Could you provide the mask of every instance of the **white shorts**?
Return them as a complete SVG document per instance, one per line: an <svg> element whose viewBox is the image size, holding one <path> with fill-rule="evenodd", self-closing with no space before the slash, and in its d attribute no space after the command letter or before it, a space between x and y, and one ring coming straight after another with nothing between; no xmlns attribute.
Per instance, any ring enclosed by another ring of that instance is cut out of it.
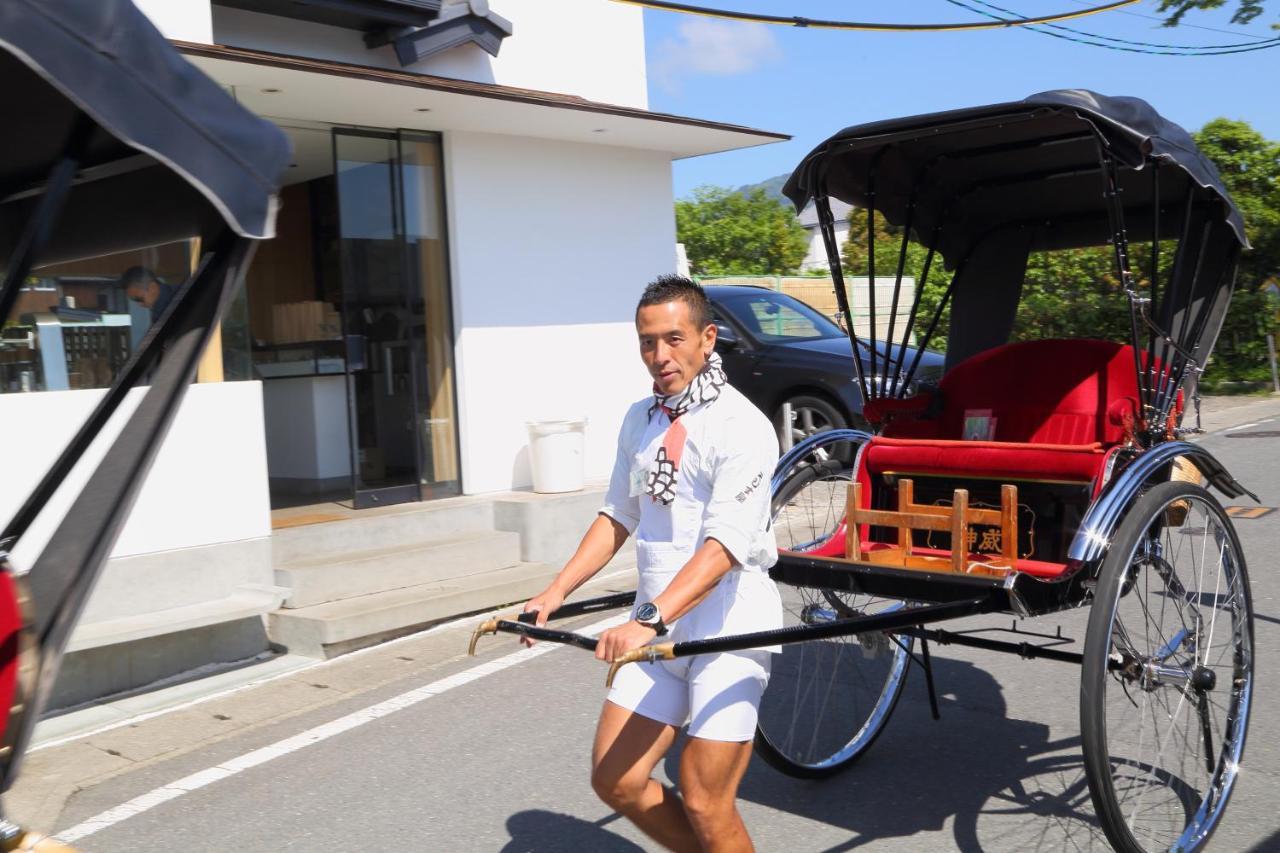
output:
<svg viewBox="0 0 1280 853"><path fill-rule="evenodd" d="M771 653L764 650L699 655L667 661L633 663L619 668L607 700L647 718L678 727L688 724L689 736L715 741L744 742L754 738L760 700L769 679Z"/></svg>

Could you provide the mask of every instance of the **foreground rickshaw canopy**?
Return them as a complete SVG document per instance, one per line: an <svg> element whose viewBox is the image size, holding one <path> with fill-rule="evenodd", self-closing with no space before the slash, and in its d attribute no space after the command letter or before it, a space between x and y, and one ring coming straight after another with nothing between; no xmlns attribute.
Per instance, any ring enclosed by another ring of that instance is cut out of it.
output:
<svg viewBox="0 0 1280 853"><path fill-rule="evenodd" d="M242 237L268 238L274 235L274 192L291 156L288 141L278 128L237 105L220 86L185 61L130 0L8 0L0 5L0 110L10 129L0 143L0 255L7 258L53 164L62 156L81 112L93 120L74 187L63 210L57 231L39 257L39 264L215 233L224 223Z"/></svg>
<svg viewBox="0 0 1280 853"><path fill-rule="evenodd" d="M13 782L27 741L57 676L63 651L196 370L196 365L249 264L256 240L273 237L277 188L290 156L288 141L278 128L239 106L222 88L184 60L130 0L5 0L0 6L0 107L9 131L0 138L0 321L7 317L29 273L42 265L198 238L200 259L190 278L146 332L88 418L0 534L0 787L6 790ZM24 576L14 571L8 558L134 386L150 386Z"/></svg>

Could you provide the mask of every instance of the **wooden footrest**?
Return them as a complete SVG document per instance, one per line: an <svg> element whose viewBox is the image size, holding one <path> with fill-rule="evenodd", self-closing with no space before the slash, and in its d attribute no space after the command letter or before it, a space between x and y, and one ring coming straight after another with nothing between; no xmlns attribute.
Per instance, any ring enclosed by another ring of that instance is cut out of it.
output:
<svg viewBox="0 0 1280 853"><path fill-rule="evenodd" d="M1012 571L1016 565L1018 536L1017 513L1018 502L1016 485L1002 485L1000 510L970 507L968 490L955 489L951 507L914 503L913 480L901 479L898 483L898 510L862 509L862 484L855 481L848 486L847 513L846 559L899 568L993 576L1002 576ZM916 530L949 532L951 537L951 557L945 557L913 553L912 533ZM998 526L1001 531L1001 550L999 554L969 554L967 547L969 527L975 525ZM864 524L897 529L897 545L860 542L859 526Z"/></svg>

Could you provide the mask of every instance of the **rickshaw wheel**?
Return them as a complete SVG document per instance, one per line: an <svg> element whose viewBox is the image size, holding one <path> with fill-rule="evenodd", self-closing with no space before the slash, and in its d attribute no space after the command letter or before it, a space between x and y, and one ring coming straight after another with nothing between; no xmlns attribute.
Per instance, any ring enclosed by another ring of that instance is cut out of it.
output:
<svg viewBox="0 0 1280 853"><path fill-rule="evenodd" d="M1137 501L1120 527L1101 568L1088 625L1080 696L1085 767L1095 811L1112 846L1118 851L1193 850L1201 848L1220 821L1237 778L1247 730L1255 666L1253 615L1246 565L1236 533L1217 500L1201 486L1181 481L1158 484Z"/></svg>
<svg viewBox="0 0 1280 853"><path fill-rule="evenodd" d="M884 727L902 691L909 662L910 639L880 633L785 645L773 658L769 685L762 699L754 749L768 764L788 775L804 778L828 777L848 767L869 748ZM800 466L787 474L773 500L773 524L779 547L808 551L827 542L841 525L851 470L833 459L826 463ZM833 590L779 584L787 625L809 624L904 607L899 601Z"/></svg>

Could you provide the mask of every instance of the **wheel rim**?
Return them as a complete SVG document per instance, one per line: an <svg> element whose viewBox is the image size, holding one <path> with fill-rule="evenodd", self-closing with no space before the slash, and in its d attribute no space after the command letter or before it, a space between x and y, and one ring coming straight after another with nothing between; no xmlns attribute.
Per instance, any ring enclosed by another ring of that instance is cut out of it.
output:
<svg viewBox="0 0 1280 853"><path fill-rule="evenodd" d="M1225 807L1238 773L1250 706L1253 675L1253 649L1247 580L1238 546L1219 510L1199 496L1189 495L1167 503L1133 552L1126 581L1118 585L1110 622L1109 670L1103 690L1109 781L1118 811L1134 841L1144 850L1194 850L1208 837Z"/></svg>
<svg viewBox="0 0 1280 853"><path fill-rule="evenodd" d="M783 431L790 427L792 445L797 444L816 433L832 429L834 425L829 418L816 408L805 406L796 407L792 406L793 421L790 425L783 423L779 425L779 436L782 437Z"/></svg>
<svg viewBox="0 0 1280 853"><path fill-rule="evenodd" d="M886 721L901 690L908 663L909 641L880 633L785 645L782 652L773 656L769 686L761 702L759 733L790 764L814 770L833 769L853 759L870 745ZM841 529L849 473L828 474L809 483L774 512L774 528L780 549L813 550L827 543ZM904 606L901 602L844 592L782 585L780 589L787 625L810 624L861 614L887 612Z"/></svg>

